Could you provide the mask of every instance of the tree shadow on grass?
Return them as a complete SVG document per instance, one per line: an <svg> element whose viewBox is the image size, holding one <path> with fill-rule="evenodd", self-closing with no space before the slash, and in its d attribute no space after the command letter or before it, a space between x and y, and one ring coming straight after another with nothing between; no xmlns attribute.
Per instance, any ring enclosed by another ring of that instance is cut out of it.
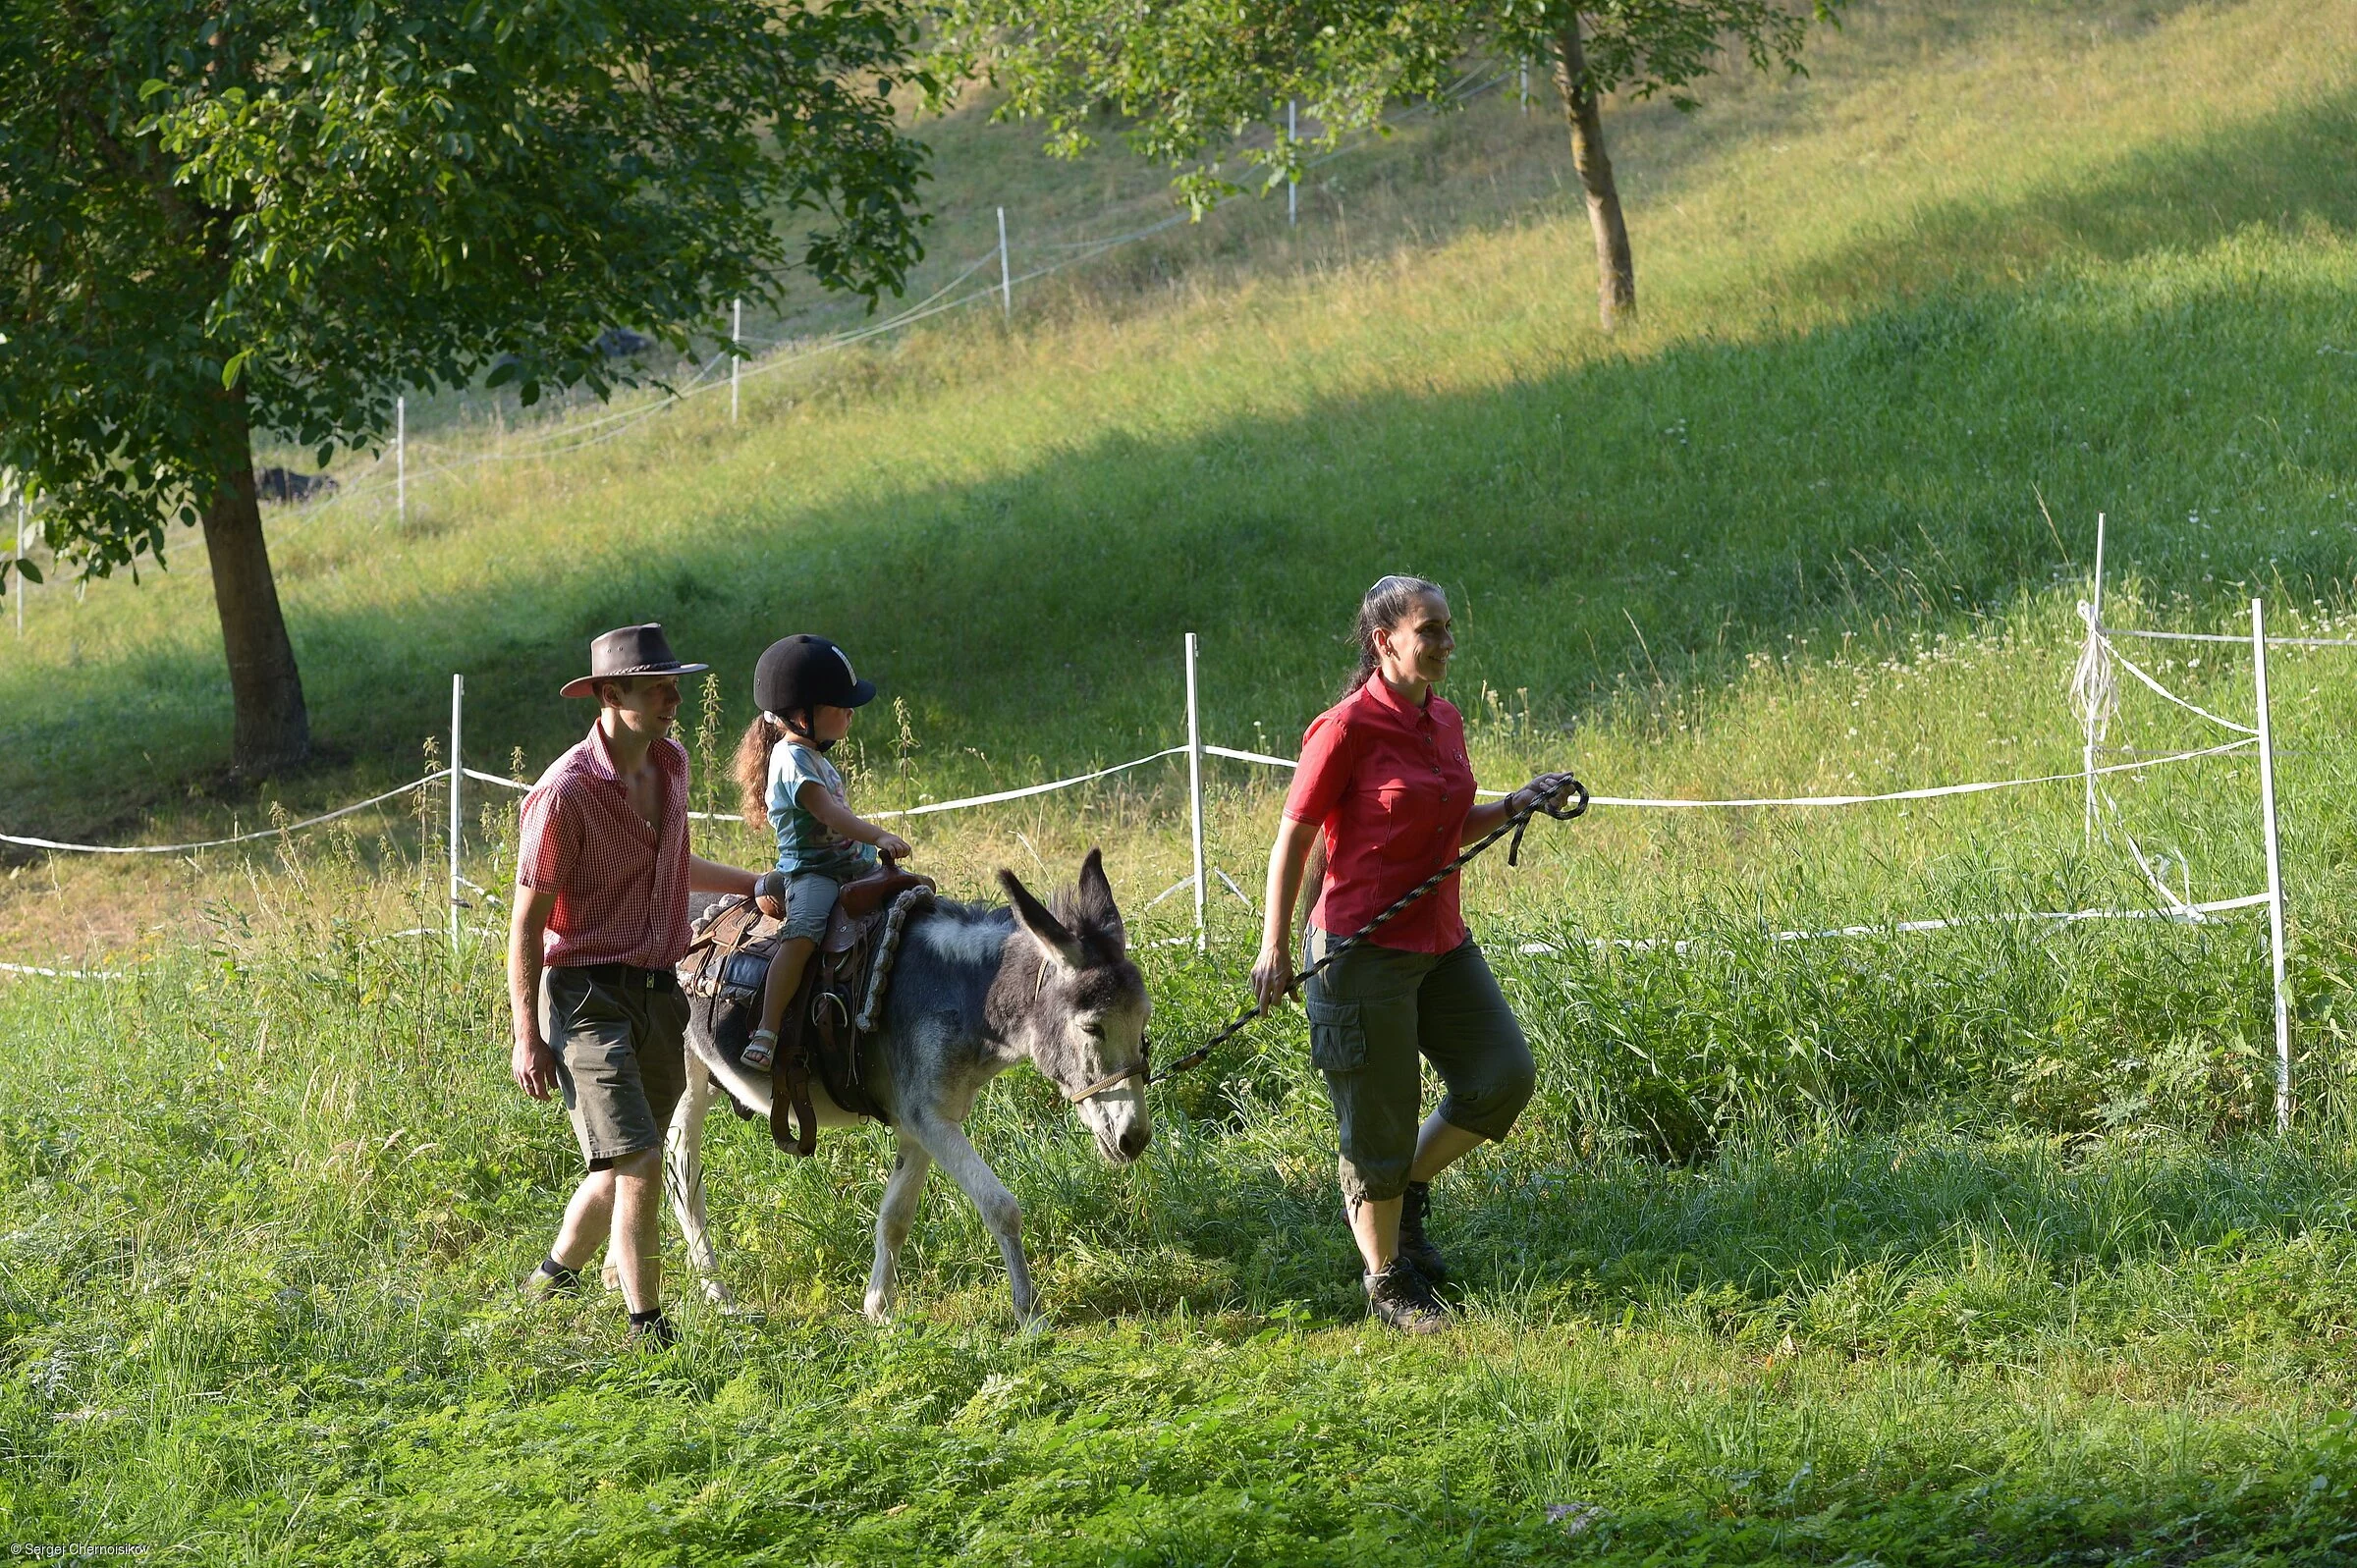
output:
<svg viewBox="0 0 2357 1568"><path fill-rule="evenodd" d="M2300 600L2341 591L2352 513L2334 495L2352 475L2337 437L2357 399L2357 362L2319 350L2350 342L2357 316L2343 241L2357 226L2357 189L2343 179L2357 93L2134 158L2105 182L2043 192L2007 209L1946 208L1895 242L1860 242L1791 279L1790 292L1821 300L1868 278L1886 301L1810 332L1742 342L1698 339L1469 394L1388 392L1329 402L1296 418L1241 418L1182 441L1102 429L1004 476L958 484L892 484L830 512L764 504L748 452L742 501L560 560L504 560L421 618L410 606L321 611L291 581L291 616L319 733L364 759L357 780L396 778L445 722L449 671L468 674L470 760L540 762L577 736L587 710L551 700L597 629L662 619L678 647L721 670L731 726L749 718L747 672L767 641L796 627L829 630L914 712L936 778L1005 779L1155 748L1178 735L1180 632L1204 634L1206 738L1288 747L1346 662L1338 637L1363 585L1387 570L1418 570L1451 586L1465 635L1456 694L1526 689L1541 716L1566 720L1634 682L1713 677L1751 651L1967 624L2078 572L2097 510L2114 517L2114 558L2213 608L2256 583ZM11 827L69 834L166 802L227 733L215 652L192 631L15 686L0 758ZM600 505L642 515L662 501L659 475ZM295 800L350 794L347 778L297 786ZM2017 285L2011 255L2066 261Z"/></svg>

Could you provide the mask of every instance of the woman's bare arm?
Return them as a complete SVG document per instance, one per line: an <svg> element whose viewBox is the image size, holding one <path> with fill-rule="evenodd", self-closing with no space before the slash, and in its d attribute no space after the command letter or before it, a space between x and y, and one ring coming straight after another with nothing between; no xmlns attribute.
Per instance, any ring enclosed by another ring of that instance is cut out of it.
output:
<svg viewBox="0 0 2357 1568"><path fill-rule="evenodd" d="M1261 951L1252 971L1253 992L1264 1006L1272 1006L1288 992L1292 979L1289 940L1293 914L1303 882L1303 871L1312 846L1321 834L1320 826L1284 818L1271 851L1265 891L1264 932Z"/></svg>

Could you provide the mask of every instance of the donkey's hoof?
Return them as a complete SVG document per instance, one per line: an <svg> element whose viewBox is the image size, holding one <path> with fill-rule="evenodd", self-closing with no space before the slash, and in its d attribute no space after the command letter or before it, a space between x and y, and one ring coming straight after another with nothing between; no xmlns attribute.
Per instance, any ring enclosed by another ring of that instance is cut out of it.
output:
<svg viewBox="0 0 2357 1568"><path fill-rule="evenodd" d="M890 1296L876 1292L869 1292L864 1301L862 1311L867 1321L878 1326L890 1325L894 1315L894 1302Z"/></svg>
<svg viewBox="0 0 2357 1568"><path fill-rule="evenodd" d="M732 1290L722 1281L709 1276L699 1279L702 1292L709 1303L726 1311L734 1308L735 1300Z"/></svg>
<svg viewBox="0 0 2357 1568"><path fill-rule="evenodd" d="M620 1290L620 1277L618 1266L609 1260L601 1269L601 1280L605 1289L609 1291Z"/></svg>

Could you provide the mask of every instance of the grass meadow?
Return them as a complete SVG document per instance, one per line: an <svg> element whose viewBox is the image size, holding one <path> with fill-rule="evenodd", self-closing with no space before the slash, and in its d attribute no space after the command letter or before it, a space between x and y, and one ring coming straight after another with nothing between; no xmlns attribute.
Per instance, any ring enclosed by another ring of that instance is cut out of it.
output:
<svg viewBox="0 0 2357 1568"><path fill-rule="evenodd" d="M931 1184L892 1328L856 1317L886 1141L852 1132L797 1164L726 1116L707 1141L714 1226L746 1316L701 1309L673 1259L682 1347L630 1359L612 1296L537 1312L516 1300L576 1168L562 1121L507 1083L498 944L394 934L440 924L440 793L245 851L127 861L18 857L0 883L0 959L104 968L119 981L0 980L0 1536L229 1563L2335 1563L2357 1555L2356 921L2357 650L2286 647L2271 655L2299 1070L2293 1131L2275 1134L2265 921L2025 923L1992 915L2154 904L2129 837L2196 900L2265 886L2249 752L2114 774L2092 839L2075 783L1848 810L1597 811L1469 874L1467 907L1534 1040L1543 1083L1523 1127L1438 1189L1439 1230L1464 1277L1454 1331L1410 1345L1365 1327L1332 1181L1332 1126L1296 1016L1263 1023L1159 1098L1149 1157L1110 1170L1046 1085L1014 1073L977 1108L974 1139L1019 1196L1053 1328L1014 1336L994 1247L948 1183ZM36 591L0 685L0 829L157 843L330 807L437 766L451 671L468 676L468 763L528 776L587 719L551 696L596 629L651 618L718 672L685 719L710 809L763 644L801 626L837 635L888 692L847 748L856 803L902 807L1103 766L1182 740L1180 635L1200 632L1206 738L1288 754L1347 662L1339 634L1367 580L1412 569L1450 586L1464 642L1453 679L1487 784L1564 765L1617 797L1857 793L2077 769L2069 681L2098 512L2108 514L2107 621L2208 631L2357 634L2349 562L2357 521L2357 21L2315 5L1860 5L1797 82L1724 82L1697 113L1614 107L1645 318L1605 339L1559 119L1496 94L1323 164L1290 230L1278 203L1244 203L1018 292L1014 323L975 311L747 383L742 422L703 397L566 460L537 460L464 399L423 410L435 443L513 459L417 479L407 523L370 498L276 517L271 542L325 760L260 791L226 779L227 698L200 551L142 581ZM1215 892L1207 954L1187 941L1183 772L1166 762L1079 790L909 825L951 891L978 892L999 864L1052 886L1101 842L1154 989L1158 1049L1181 1051L1238 1005L1254 926L1243 896ZM1059 166L974 109L936 123L938 242L920 296L987 247L996 205L1059 237L1121 232L1158 214L1158 176L1121 161ZM1283 777L1228 761L1211 767L1210 856L1255 897ZM2236 722L2252 713L2243 649L2122 645L2171 689ZM2234 738L2125 680L2107 764ZM467 875L496 891L512 865L513 796L471 792ZM1952 930L1780 942L1774 934L1941 917ZM698 846L750 864L760 844L714 823ZM841 325L816 306L763 333Z"/></svg>

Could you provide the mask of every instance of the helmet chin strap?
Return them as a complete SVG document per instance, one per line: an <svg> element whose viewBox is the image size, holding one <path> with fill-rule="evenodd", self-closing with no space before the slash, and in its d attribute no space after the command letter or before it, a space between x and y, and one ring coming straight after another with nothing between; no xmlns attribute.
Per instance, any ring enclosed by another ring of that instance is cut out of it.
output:
<svg viewBox="0 0 2357 1568"><path fill-rule="evenodd" d="M801 740L823 755L832 749L839 741L819 739L804 726L792 717L778 715L764 710L764 717Z"/></svg>

